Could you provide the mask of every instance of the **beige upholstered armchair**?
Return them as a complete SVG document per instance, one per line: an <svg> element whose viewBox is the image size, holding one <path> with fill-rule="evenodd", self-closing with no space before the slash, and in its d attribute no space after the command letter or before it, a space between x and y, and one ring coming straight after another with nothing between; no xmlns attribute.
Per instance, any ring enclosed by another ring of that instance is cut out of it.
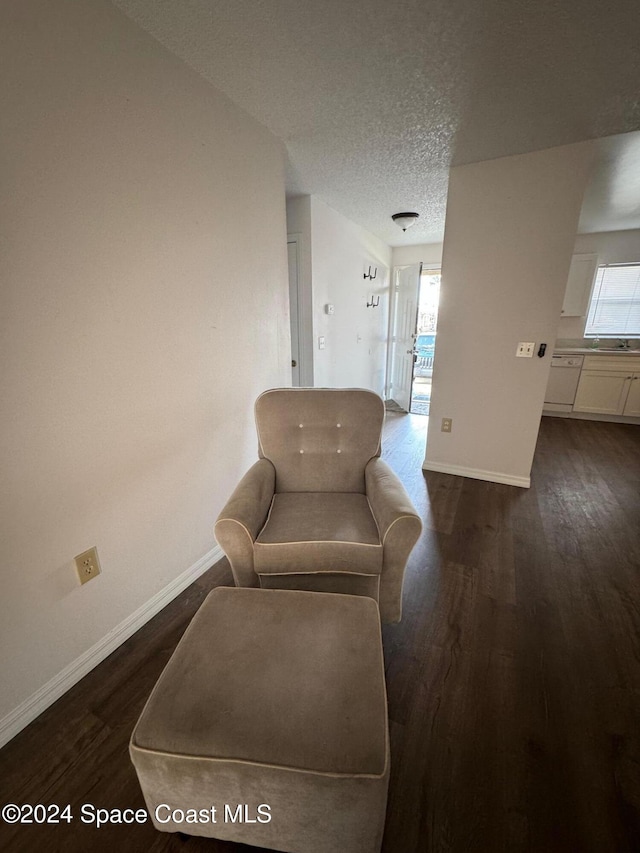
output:
<svg viewBox="0 0 640 853"><path fill-rule="evenodd" d="M283 388L266 391L256 400L255 409L260 458L243 477L216 521L215 533L230 562L237 586L293 589L366 595L376 599L384 622L400 621L405 564L421 532L421 521L397 476L380 457L384 407L380 396L363 389Z"/></svg>

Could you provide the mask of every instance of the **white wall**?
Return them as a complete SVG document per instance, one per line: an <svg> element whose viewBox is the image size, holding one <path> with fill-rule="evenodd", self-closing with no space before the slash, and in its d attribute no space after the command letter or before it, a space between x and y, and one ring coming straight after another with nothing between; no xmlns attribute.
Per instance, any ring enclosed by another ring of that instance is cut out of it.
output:
<svg viewBox="0 0 640 853"><path fill-rule="evenodd" d="M362 387L384 394L387 346L389 299L389 270L391 262L391 249L379 239L312 196L311 202L314 336L315 353L314 362L315 385L322 387ZM379 270L373 283L363 278L370 264ZM366 308L372 296L380 297L378 308ZM326 304L333 304L336 312L331 317L325 313ZM325 336L326 349L318 350L318 336Z"/></svg>
<svg viewBox="0 0 640 853"><path fill-rule="evenodd" d="M640 230L626 230L628 231L606 232L578 235L575 242L574 253L597 253L600 264L640 262ZM584 333L585 317L560 317L557 332L558 339L582 339Z"/></svg>
<svg viewBox="0 0 640 853"><path fill-rule="evenodd" d="M312 310L311 344L313 348L313 385L321 387L363 387L384 394L387 345L389 301L389 273L392 253L390 248L375 236L331 208L315 196L305 196L290 201L287 206L288 232L301 234L303 249L302 273L311 292ZM374 282L362 278L369 265L379 268ZM372 296L379 297L379 306L374 309L365 307ZM325 339L325 350L318 349L318 339L322 335ZM328 315L324 307L329 304L334 305L334 315Z"/></svg>
<svg viewBox="0 0 640 853"><path fill-rule="evenodd" d="M1 306L2 492L0 546L2 550L0 736L12 733L37 707L29 701L41 687L40 704L52 699L45 686L191 567L200 572L203 557L216 555L212 524L241 473L257 455L251 403L264 388L290 383L286 237L282 149L273 136L165 50L107 2L11 0L0 9L4 71L2 94L4 185L2 196ZM81 588L70 560L96 544L104 573Z"/></svg>
<svg viewBox="0 0 640 853"><path fill-rule="evenodd" d="M453 168L450 175L443 257L443 270L433 388L425 467L524 486L528 483L551 358L514 358L518 341L548 342L550 355L555 336L574 243L579 213L592 155L591 142ZM441 418L453 418L452 434L440 432Z"/></svg>
<svg viewBox="0 0 640 853"><path fill-rule="evenodd" d="M441 265L442 259L443 243L433 243L429 244L421 244L403 247L395 247L392 251L392 267L404 266L416 263L421 262L427 267L437 267Z"/></svg>

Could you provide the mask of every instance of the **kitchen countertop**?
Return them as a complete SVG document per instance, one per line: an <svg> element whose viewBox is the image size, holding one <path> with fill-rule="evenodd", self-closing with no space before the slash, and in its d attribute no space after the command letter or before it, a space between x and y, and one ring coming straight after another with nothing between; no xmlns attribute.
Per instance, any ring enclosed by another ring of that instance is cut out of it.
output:
<svg viewBox="0 0 640 853"><path fill-rule="evenodd" d="M601 355L605 356L618 355L640 355L640 349L609 349L597 349L585 347L558 347L553 350L553 354L565 355L576 354Z"/></svg>

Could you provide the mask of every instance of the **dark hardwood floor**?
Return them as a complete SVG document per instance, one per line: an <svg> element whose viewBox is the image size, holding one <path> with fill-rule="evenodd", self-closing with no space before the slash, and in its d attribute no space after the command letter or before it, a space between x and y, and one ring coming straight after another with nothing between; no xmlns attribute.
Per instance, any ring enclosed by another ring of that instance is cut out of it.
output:
<svg viewBox="0 0 640 853"><path fill-rule="evenodd" d="M544 417L529 490L422 471L426 418L388 413L384 455L404 481L425 521L425 529L407 568L403 622L383 628L387 674L393 764L383 853L502 851L629 853L640 851L640 427ZM0 803L70 803L77 816L83 802L106 808L144 807L127 749L129 734L153 685L194 612L212 587L232 582L224 560L210 570L0 752ZM71 825L14 827L0 823L0 849L10 851L205 851L227 853L256 850L243 845L158 833L151 825L88 827L76 818Z"/></svg>

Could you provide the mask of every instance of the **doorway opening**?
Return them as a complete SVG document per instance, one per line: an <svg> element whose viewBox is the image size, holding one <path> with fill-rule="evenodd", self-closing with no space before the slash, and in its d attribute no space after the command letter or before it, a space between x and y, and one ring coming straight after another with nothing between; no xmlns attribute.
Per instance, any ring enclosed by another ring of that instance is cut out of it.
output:
<svg viewBox="0 0 640 853"><path fill-rule="evenodd" d="M426 267L420 263L395 268L391 303L386 396L386 408L391 411L429 415L441 275L440 267Z"/></svg>
<svg viewBox="0 0 640 853"><path fill-rule="evenodd" d="M427 269L423 267L420 277L419 293L414 354L414 368L411 388L410 413L428 415L430 406L434 357L436 341L436 332L441 276L441 269Z"/></svg>

